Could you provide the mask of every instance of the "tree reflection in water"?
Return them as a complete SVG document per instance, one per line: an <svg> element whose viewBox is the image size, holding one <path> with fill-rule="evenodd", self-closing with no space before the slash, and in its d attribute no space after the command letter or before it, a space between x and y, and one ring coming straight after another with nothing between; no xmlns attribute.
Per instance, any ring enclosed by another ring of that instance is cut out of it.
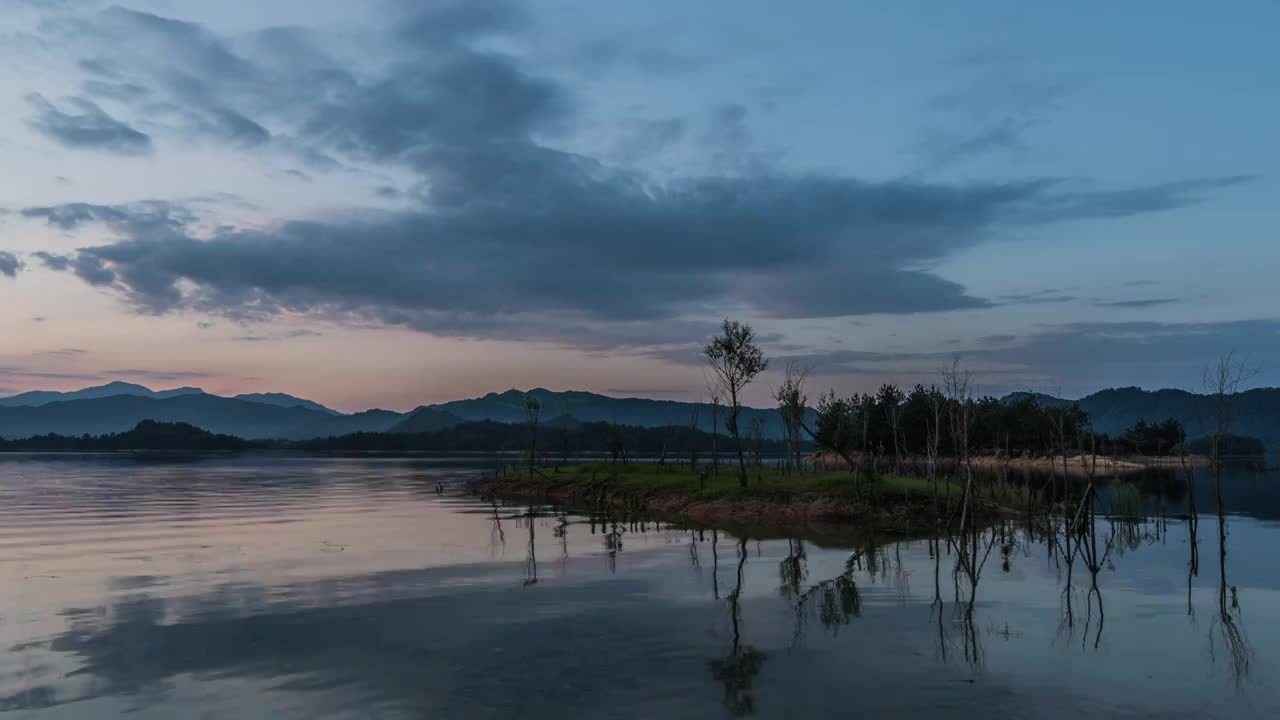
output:
<svg viewBox="0 0 1280 720"><path fill-rule="evenodd" d="M1219 562L1218 613L1211 624L1209 650L1211 661L1216 662L1216 645L1219 641L1226 651L1229 669L1237 687L1241 686L1249 674L1253 655L1253 651L1241 624L1243 616L1240 608L1237 588L1228 586L1227 575L1227 542L1228 532L1225 514L1220 501L1217 514L1219 534Z"/></svg>
<svg viewBox="0 0 1280 720"><path fill-rule="evenodd" d="M975 524L924 541L934 570L929 620L936 629L936 657L942 664L960 656L972 672L981 671L986 660L983 639L987 635L1009 638L1022 635L997 622L980 631L977 596L984 569L995 547L999 547L1002 572L1013 573L1015 563L1036 557L1034 545L1047 544L1051 566L1057 568L1063 604L1059 635L1073 637L1081 629L1080 648L1100 648L1106 622L1104 569L1113 570L1116 559L1147 545L1166 543L1170 518L1161 503L1152 515L1143 516L1137 503L1128 505L1138 489L1116 478L1098 482L1089 468L1082 486L1063 482L1059 497L1064 503L1060 511L1026 519L1026 523L1007 519L985 527ZM814 620L832 638L864 612L859 576L894 587L901 603L911 602L908 567L901 541L890 546L862 539L845 559L841 573L815 582L811 577L809 541L790 537L777 567L779 596L788 604L792 618L791 647L803 648ZM722 595L719 574L719 530L688 530L688 563L693 572L702 574L701 543L710 542L712 599L725 602L730 633L727 653L707 663L711 676L721 688L723 705L731 716L750 716L758 710L757 681L770 655L748 641L743 614L744 575L750 552L747 538L733 540L736 556L732 589ZM1209 632L1208 653L1212 664L1222 657L1237 686L1248 677L1254 655L1243 628L1239 594L1227 579L1228 519L1219 511L1217 606ZM524 513L504 515L493 502L491 541L495 548L505 544L504 519L513 519L528 532L524 585L537 585L536 524L539 514L532 505ZM1194 483L1186 466L1188 550L1186 612L1195 618L1194 584L1199 574L1198 522ZM589 518L592 534L599 528L611 571L616 571L625 531L646 531L645 524L621 520L611 513ZM560 542L562 559L568 560L569 514L555 511L553 534ZM951 599L945 598L944 585L952 585ZM1074 570L1078 565L1086 571L1082 581ZM756 555L762 555L761 543L756 541ZM942 578L950 571L951 583Z"/></svg>
<svg viewBox="0 0 1280 720"><path fill-rule="evenodd" d="M743 539L737 543L738 556L735 587L727 597L731 629L731 644L729 652L724 658L713 660L708 664L712 674L723 689L723 703L731 716L738 717L754 714L757 705L753 691L754 678L760 673L766 658L765 654L751 645L742 642L742 622L740 598L742 592L744 569L747 558L747 540Z"/></svg>

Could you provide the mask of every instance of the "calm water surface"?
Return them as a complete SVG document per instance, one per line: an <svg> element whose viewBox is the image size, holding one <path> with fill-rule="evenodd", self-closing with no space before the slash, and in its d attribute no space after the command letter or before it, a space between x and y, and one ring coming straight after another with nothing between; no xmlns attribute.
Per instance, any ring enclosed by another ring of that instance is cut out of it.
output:
<svg viewBox="0 0 1280 720"><path fill-rule="evenodd" d="M20 718L269 718L580 717L603 718L867 716L880 717L1280 717L1280 476L1233 473L1227 480L1226 622L1223 617L1217 518L1206 514L1198 529L1199 573L1190 577L1185 484L1151 478L1138 482L1148 508L1165 507L1170 519L1116 530L1100 520L1097 591L1083 560L1076 560L1068 593L1065 567L1040 540L1015 530L989 537L971 616L956 598L953 553L942 542L784 538L606 523L541 508L494 506L466 496L460 485L483 468L465 459L334 459L261 457L178 460L0 455L0 716ZM1201 512L1214 510L1210 482L1196 482Z"/></svg>

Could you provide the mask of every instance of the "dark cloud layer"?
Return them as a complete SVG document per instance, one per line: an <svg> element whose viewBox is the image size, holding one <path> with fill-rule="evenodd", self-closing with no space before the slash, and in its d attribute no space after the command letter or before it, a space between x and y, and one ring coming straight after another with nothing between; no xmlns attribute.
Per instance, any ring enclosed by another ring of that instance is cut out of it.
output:
<svg viewBox="0 0 1280 720"><path fill-rule="evenodd" d="M719 175L656 178L569 151L559 141L579 118L572 90L487 39L519 32L528 19L510 3L401 4L381 47L385 61L357 72L325 51L322 44L302 30L273 29L233 44L198 25L118 8L50 30L92 49L81 65L98 93L215 142L253 146L283 142L306 157L378 165L415 174L419 181L402 211L366 210L320 220L288 220L268 228L195 231L190 208L162 202L119 207L80 203L23 210L24 215L72 232L89 222L108 226L115 239L41 262L122 294L141 312L160 313L189 309L261 320L284 311L348 321L394 324L447 335L552 339L592 349L685 341L707 325L685 319L742 311L758 317L801 318L979 308L993 304L928 269L955 250L974 246L1002 227L1132 215L1182 207L1246 178L1207 178L1113 191L1082 188L1048 178L950 185L917 180L874 182L847 176L780 172L752 156L746 108L723 104L713 113L721 146L710 147ZM131 130L82 99L80 121L44 107L45 125L79 126L83 145L128 149ZM684 134L686 122L668 118L645 128L630 153ZM164 69L147 58L166 57Z"/></svg>
<svg viewBox="0 0 1280 720"><path fill-rule="evenodd" d="M1259 319L1216 323L1086 322L1051 325L1021 336L995 335L977 339L977 347L949 352L885 352L838 350L807 353L779 358L779 362L793 360L814 369L818 376L866 374L898 378L904 382L938 382L938 371L956 357L973 370L985 393L1025 389L1050 389L1070 395L1089 393L1101 387L1121 385L1199 389L1204 369L1230 351L1250 365L1261 367L1265 360L1280 353L1280 320Z"/></svg>

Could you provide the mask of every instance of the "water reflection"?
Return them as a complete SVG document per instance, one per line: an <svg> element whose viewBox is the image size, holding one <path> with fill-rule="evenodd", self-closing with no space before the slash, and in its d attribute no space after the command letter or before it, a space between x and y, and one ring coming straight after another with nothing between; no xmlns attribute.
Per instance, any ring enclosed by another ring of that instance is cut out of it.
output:
<svg viewBox="0 0 1280 720"><path fill-rule="evenodd" d="M740 600L743 587L744 570L747 560L747 541L744 537L737 544L736 582L733 590L727 595L726 602L731 628L731 643L727 656L710 661L709 667L713 676L723 689L723 701L725 708L732 717L739 717L754 714L757 705L753 690L754 679L761 671L766 658L765 654L753 646L743 641L743 624Z"/></svg>
<svg viewBox="0 0 1280 720"><path fill-rule="evenodd" d="M1231 533L1242 530L1257 544L1280 538L1277 526L1217 513L1219 576L1200 585L1196 522L1171 517L1145 492L1155 510L1116 516L1127 489L1108 481L1054 491L1077 510L1048 524L1043 517L1017 518L924 539L765 537L753 532L666 526L617 514L575 515L561 508L472 500L452 490L436 495L437 479L408 469L398 481L357 463L322 491L264 489L271 513L258 513L248 488L232 488L233 503L209 490L203 518L167 506L173 490L129 491L137 506L115 527L79 524L74 493L33 494L30 483L0 485L10 501L0 529L6 595L0 666L0 710L64 710L63 717L104 717L130 710L162 717L188 716L214 695L228 710L210 716L242 717L246 702L279 703L256 711L288 717L539 716L565 713L633 717L828 715L856 705L877 716L1075 716L1135 707L1149 715L1249 716L1280 708L1276 687L1253 667L1280 649L1280 614L1262 599L1251 603L1251 643L1241 602L1280 591L1268 560ZM1146 671L1161 691L1138 698L1098 681ZM176 560L189 549L170 550L166 524L178 524L191 544L211 546L199 567ZM1230 675L1236 696L1213 682L1216 668ZM1187 525L1185 549L1168 532L1180 521ZM60 552L81 531L96 542ZM508 531L524 552L504 559ZM1211 612L1208 628L1186 624L1197 612ZM220 554L230 536L249 552ZM246 521L227 531L228 516Z"/></svg>

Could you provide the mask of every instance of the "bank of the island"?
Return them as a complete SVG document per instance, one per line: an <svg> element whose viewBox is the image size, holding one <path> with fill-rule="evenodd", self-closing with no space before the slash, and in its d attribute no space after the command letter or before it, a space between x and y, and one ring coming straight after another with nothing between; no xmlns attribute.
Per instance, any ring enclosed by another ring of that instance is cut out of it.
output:
<svg viewBox="0 0 1280 720"><path fill-rule="evenodd" d="M793 530L844 530L915 536L936 532L947 494L957 504L962 489L958 481L939 479L936 500L934 483L923 478L886 475L853 477L849 471L794 472L766 466L748 466L748 484L741 488L736 464L721 463L717 473L708 463L691 470L687 465L674 464L604 462L550 467L515 467L472 483L471 490L477 494L513 502L539 502L582 513L612 513L707 527L749 527L781 533ZM976 501L972 517L977 523L996 518L1004 511L987 496Z"/></svg>

